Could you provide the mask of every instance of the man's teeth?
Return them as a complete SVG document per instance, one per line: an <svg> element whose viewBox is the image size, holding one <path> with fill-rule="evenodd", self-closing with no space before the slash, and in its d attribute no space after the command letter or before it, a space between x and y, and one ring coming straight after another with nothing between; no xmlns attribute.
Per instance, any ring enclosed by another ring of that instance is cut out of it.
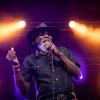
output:
<svg viewBox="0 0 100 100"><path fill-rule="evenodd" d="M46 41L51 42L48 40L44 40L43 43L48 42Z"/></svg>

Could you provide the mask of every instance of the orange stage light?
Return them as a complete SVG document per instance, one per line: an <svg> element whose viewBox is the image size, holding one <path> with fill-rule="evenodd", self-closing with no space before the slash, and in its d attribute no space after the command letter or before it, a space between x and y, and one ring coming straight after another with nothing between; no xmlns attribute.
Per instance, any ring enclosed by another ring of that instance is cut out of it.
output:
<svg viewBox="0 0 100 100"><path fill-rule="evenodd" d="M12 38L20 35L21 34L16 33L19 31L23 29L21 28L24 28L26 24L25 23L24 21L15 21L13 22L4 22L4 23L0 25L0 42L6 41Z"/></svg>
<svg viewBox="0 0 100 100"><path fill-rule="evenodd" d="M74 21L70 21L69 24L70 29L71 28L75 28L76 24L76 22Z"/></svg>
<svg viewBox="0 0 100 100"><path fill-rule="evenodd" d="M70 25L71 30L72 29L76 36L80 38L81 40L83 38L87 41L91 43L100 43L100 26L94 28L91 24L91 27L81 23L73 21L69 21L71 22L69 23Z"/></svg>

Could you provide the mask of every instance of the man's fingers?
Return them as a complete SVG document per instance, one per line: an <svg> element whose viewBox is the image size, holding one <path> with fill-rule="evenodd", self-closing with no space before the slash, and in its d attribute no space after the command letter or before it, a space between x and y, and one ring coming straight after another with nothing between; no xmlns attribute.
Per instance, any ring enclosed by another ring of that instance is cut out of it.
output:
<svg viewBox="0 0 100 100"><path fill-rule="evenodd" d="M10 47L12 48L10 49L14 51L14 47Z"/></svg>
<svg viewBox="0 0 100 100"><path fill-rule="evenodd" d="M53 50L55 46L54 43L53 45L52 43L51 50Z"/></svg>
<svg viewBox="0 0 100 100"><path fill-rule="evenodd" d="M51 42L47 41L43 44L46 49L50 47L51 47Z"/></svg>
<svg viewBox="0 0 100 100"><path fill-rule="evenodd" d="M6 59L8 59L10 61L11 60L9 56L10 55L6 55Z"/></svg>
<svg viewBox="0 0 100 100"><path fill-rule="evenodd" d="M8 52L6 56L6 58L10 61L16 58L16 56L17 58L16 53L13 47L8 51Z"/></svg>
<svg viewBox="0 0 100 100"><path fill-rule="evenodd" d="M14 49L14 47L12 47L11 50L12 52L16 53Z"/></svg>

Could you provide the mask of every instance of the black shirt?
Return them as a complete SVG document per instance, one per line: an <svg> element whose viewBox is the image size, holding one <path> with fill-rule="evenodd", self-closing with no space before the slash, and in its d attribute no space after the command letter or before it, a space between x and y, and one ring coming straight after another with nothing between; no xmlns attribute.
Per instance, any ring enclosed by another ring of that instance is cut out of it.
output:
<svg viewBox="0 0 100 100"><path fill-rule="evenodd" d="M27 56L24 61L24 65L22 69L22 74L24 78L27 82L31 82L33 76L35 80L37 85L38 91L38 98L42 98L44 96L52 95L54 91L55 94L63 93L67 93L66 94L73 90L73 84L72 75L68 73L64 66L63 60L62 62L61 59L60 59L55 55L54 54L50 55L41 55L43 54L36 55L30 54L32 55ZM77 61L73 56L71 53L68 49L64 47L60 47L59 50L71 61L79 67L80 67L79 63Z"/></svg>

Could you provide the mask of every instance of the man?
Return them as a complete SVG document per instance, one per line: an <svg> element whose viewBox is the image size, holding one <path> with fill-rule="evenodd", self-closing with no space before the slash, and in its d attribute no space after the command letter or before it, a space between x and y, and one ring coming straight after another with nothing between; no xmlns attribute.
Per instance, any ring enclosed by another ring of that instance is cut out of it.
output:
<svg viewBox="0 0 100 100"><path fill-rule="evenodd" d="M31 80L32 82L32 77L34 77L38 91L38 93L37 100L77 100L74 90L74 85L72 79L72 77L76 77L74 78L79 79L81 75L80 68L79 69L80 65L79 64L68 49L65 47L59 47L59 48L52 42L56 39L59 32L56 27L48 27L46 24L42 23L38 26L38 27L32 30L28 33L27 38L29 45L33 47L31 48L36 48L36 53L34 54L28 55L24 60L23 67L20 66L18 59L15 53L14 48L11 48L11 50L9 50L7 55L6 58L10 61L12 62L13 69L15 73L16 77L16 83L21 93L24 95L26 94L30 86Z"/></svg>

